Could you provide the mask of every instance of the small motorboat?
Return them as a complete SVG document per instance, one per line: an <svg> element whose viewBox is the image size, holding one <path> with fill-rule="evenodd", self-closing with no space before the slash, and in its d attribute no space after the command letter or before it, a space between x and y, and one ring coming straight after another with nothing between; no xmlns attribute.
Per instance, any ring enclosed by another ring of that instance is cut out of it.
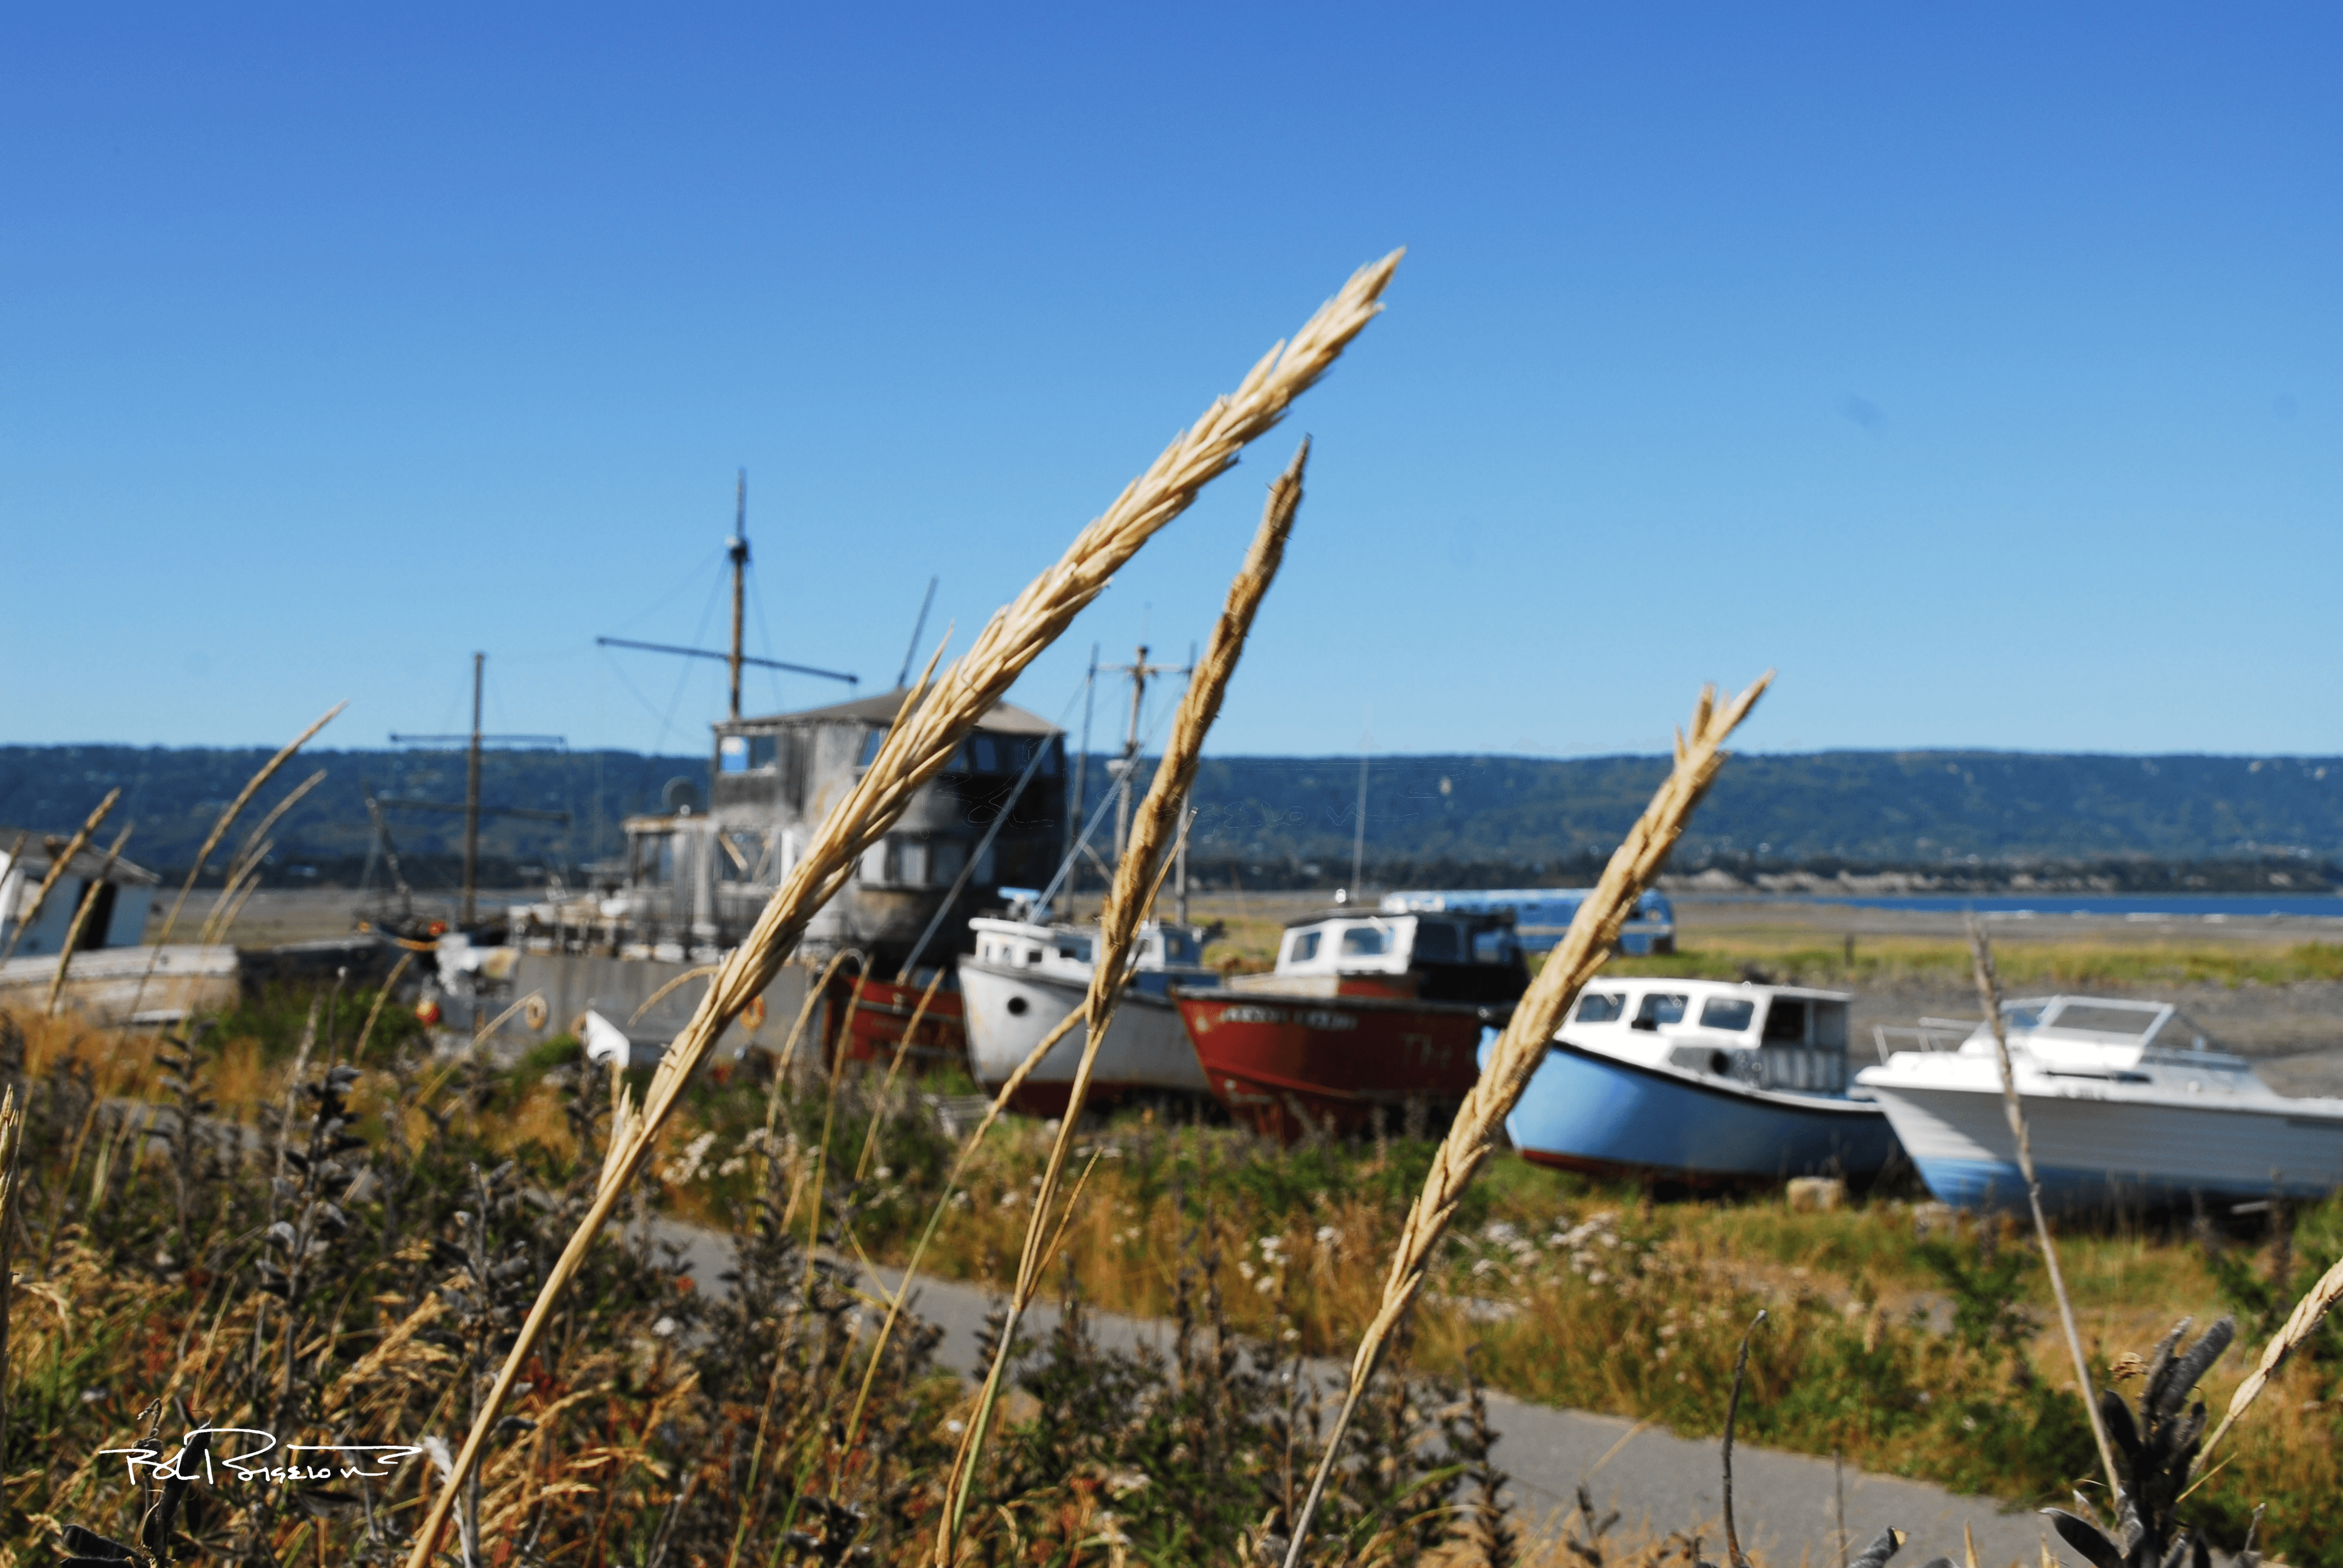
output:
<svg viewBox="0 0 2343 1568"><path fill-rule="evenodd" d="M1027 910L1013 907L1008 919L980 917L970 921L976 950L959 963L970 1061L979 1083L995 1093L1051 1030L1086 1004L1100 938L1099 928L1021 919ZM1092 1069L1090 1099L1100 1105L1156 1095L1204 1095L1207 1082L1169 991L1173 983L1192 990L1217 987L1219 975L1201 961L1207 932L1196 928L1148 920L1138 929L1135 968ZM1046 1055L1019 1091L1017 1106L1038 1115L1063 1111L1088 1039L1086 1026L1077 1023Z"/></svg>
<svg viewBox="0 0 2343 1568"><path fill-rule="evenodd" d="M1172 994L1212 1092L1235 1115L1268 1135L1292 1141L1312 1131L1353 1131L1368 1126L1381 1107L1395 1131L1413 1101L1434 1116L1452 1112L1475 1080L1474 1048L1483 1028L1503 1021L1528 985L1527 970L1513 932L1511 912L1401 913L1343 910L1298 920L1284 930L1272 973L1233 977L1212 992L1174 988Z"/></svg>
<svg viewBox="0 0 2343 1568"><path fill-rule="evenodd" d="M2343 1099L2292 1099L2277 1094L2242 1058L2218 1051L2171 1003L2061 995L2005 1002L2003 1012L2014 1078L2046 1210L2166 1208L2204 1198L2229 1201L2320 1197L2343 1183ZM1939 1200L1964 1208L2024 1209L2028 1201L2006 1112L1997 1052L1990 1025L1981 1020L1956 1050L1896 1051L1856 1079L1885 1109L1926 1183Z"/></svg>
<svg viewBox="0 0 2343 1568"><path fill-rule="evenodd" d="M1849 1094L1845 994L1781 986L1684 980L1605 980L1586 987L1506 1123L1519 1152L1534 1162L1599 1174L1701 1184L1748 1183L1815 1174L1862 1180L1875 1176L1896 1151L1896 1139L1879 1105Z"/></svg>

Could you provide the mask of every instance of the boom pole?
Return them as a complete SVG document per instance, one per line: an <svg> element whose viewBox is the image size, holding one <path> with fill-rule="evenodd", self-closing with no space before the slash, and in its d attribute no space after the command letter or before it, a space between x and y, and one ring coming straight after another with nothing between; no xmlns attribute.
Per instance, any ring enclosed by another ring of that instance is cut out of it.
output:
<svg viewBox="0 0 2343 1568"><path fill-rule="evenodd" d="M482 735L482 690L485 653L476 651L472 719L468 754L463 870L459 928L468 929L475 923Z"/></svg>

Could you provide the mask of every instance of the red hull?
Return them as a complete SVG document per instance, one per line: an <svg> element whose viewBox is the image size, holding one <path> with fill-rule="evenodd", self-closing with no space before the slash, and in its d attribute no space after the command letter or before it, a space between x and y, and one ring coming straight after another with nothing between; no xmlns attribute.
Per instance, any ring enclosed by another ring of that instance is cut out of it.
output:
<svg viewBox="0 0 2343 1568"><path fill-rule="evenodd" d="M1252 1121L1262 1133L1292 1142L1315 1126L1352 1131L1371 1125L1377 1106L1385 1108L1393 1130L1411 1099L1444 1112L1462 1100L1477 1079L1476 1051L1484 1022L1503 1016L1504 1009L1360 996L1309 997L1259 994L1174 995L1212 1091L1236 1118Z"/></svg>
<svg viewBox="0 0 2343 1568"><path fill-rule="evenodd" d="M826 1006L829 1047L835 1051L841 1026L849 1031L847 1049L850 1060L891 1062L925 991L925 985L874 979L862 982L858 1002L854 980L841 977L831 982ZM966 1040L962 995L949 980L929 1000L904 1064L910 1069L966 1060Z"/></svg>

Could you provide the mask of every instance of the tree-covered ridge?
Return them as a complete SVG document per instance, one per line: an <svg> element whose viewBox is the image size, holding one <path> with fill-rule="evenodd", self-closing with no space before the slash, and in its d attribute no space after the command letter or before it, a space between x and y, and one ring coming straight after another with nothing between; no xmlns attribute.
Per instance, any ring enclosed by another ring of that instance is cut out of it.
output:
<svg viewBox="0 0 2343 1568"><path fill-rule="evenodd" d="M2343 759L2072 755L1943 750L1744 755L1730 762L1684 843L1679 869L1713 860L1921 866L1959 862L2343 859ZM1486 874L1554 875L1607 856L1664 773L1664 758L1626 756L1579 759L1440 755L1371 758L1367 770L1366 857L1376 868L1483 868ZM125 790L114 821L139 823L128 854L149 867L184 868L219 809L268 755L264 749L72 746L0 748L0 825L65 832L112 787ZM1361 767L1356 758L1218 757L1202 763L1196 787L1195 856L1286 877L1347 872L1356 829ZM572 826L493 817L483 823L483 855L497 862L568 867L616 853L625 816L660 809L663 789L679 778L705 799L707 758L542 750L488 752L482 775L486 804L571 813ZM255 816L318 768L328 777L274 829L277 866L353 863L369 846L362 780L380 797L461 802L464 766L460 752L316 749L289 764L257 801ZM404 856L449 856L460 849L461 817L396 811L391 827ZM1085 769L1093 805L1107 778L1102 757Z"/></svg>

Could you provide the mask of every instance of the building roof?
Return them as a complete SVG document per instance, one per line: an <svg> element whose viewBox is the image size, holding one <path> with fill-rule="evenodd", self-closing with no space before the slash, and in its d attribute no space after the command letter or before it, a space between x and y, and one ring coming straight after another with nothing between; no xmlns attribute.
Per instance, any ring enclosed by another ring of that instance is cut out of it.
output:
<svg viewBox="0 0 2343 1568"><path fill-rule="evenodd" d="M719 734L780 723L794 724L855 721L890 725L901 709L908 689L899 687L884 692L817 709L717 722L713 727ZM1058 728L1037 714L1005 702L999 702L975 726L985 732L1026 735L1058 735Z"/></svg>
<svg viewBox="0 0 2343 1568"><path fill-rule="evenodd" d="M36 879L46 875L52 858L51 842L60 850L71 840L71 831L50 834L0 825L0 869L14 869L7 858L22 835L21 857L26 874ZM116 858L106 878L115 883L132 886L158 884L160 875L126 859ZM105 862L104 850L94 843L84 847L70 864L67 874L86 879L97 876Z"/></svg>

